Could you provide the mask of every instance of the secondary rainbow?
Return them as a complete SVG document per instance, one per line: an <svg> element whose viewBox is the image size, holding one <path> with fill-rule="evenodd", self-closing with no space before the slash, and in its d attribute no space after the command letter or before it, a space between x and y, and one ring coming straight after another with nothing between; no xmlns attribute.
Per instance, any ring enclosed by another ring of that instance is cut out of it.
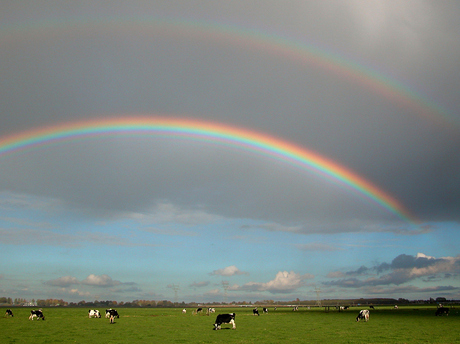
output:
<svg viewBox="0 0 460 344"><path fill-rule="evenodd" d="M0 138L0 158L18 153L65 142L86 139L94 137L129 135L150 135L203 141L215 144L221 144L261 154L296 166L300 168L322 176L351 189L406 221L416 224L418 220L396 199L366 179L349 169L308 149L278 138L254 131L227 125L191 119L144 116L133 116L135 117L108 118L80 121L33 129L8 136Z"/></svg>
<svg viewBox="0 0 460 344"><path fill-rule="evenodd" d="M459 123L449 111L407 85L374 69L346 58L337 53L333 53L314 45L275 33L266 32L240 26L212 22L165 18L145 17L136 17L67 18L35 22L28 22L0 25L0 43L10 43L37 37L44 37L49 40L64 35L82 35L107 34L111 36L132 33L139 35L145 35L147 40L158 36L188 37L195 40L208 41L219 44L239 46L248 49L268 52L286 59L325 70L347 80L361 85L367 90L371 90L394 103L401 105L411 110L412 114L429 120L450 130L459 128Z"/></svg>

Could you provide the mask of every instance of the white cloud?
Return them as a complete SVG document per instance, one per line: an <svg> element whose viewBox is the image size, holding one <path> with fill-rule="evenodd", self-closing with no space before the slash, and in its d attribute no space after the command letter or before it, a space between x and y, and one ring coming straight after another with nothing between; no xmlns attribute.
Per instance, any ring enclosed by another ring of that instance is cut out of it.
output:
<svg viewBox="0 0 460 344"><path fill-rule="evenodd" d="M70 276L65 276L56 279L45 282L45 284L53 286L66 287L67 287L74 284L79 284L79 282L77 278Z"/></svg>
<svg viewBox="0 0 460 344"><path fill-rule="evenodd" d="M209 275L233 276L234 275L245 275L249 274L249 273L241 271L234 265L230 266L229 266L222 269L215 270Z"/></svg>
<svg viewBox="0 0 460 344"><path fill-rule="evenodd" d="M135 212L127 213L127 217L137 221L143 224L173 223L178 223L188 225L194 225L211 223L221 219L221 217L207 212L201 209L189 209L177 206L171 203L163 203L159 202L153 207L145 212Z"/></svg>
<svg viewBox="0 0 460 344"><path fill-rule="evenodd" d="M86 279L81 282L82 284L95 286L106 287L116 286L121 284L121 282L119 281L114 280L109 276L105 274L98 276L99 275L90 274Z"/></svg>
<svg viewBox="0 0 460 344"><path fill-rule="evenodd" d="M228 289L235 290L262 291L267 291L273 293L289 293L294 291L304 285L304 280L314 278L314 276L310 274L301 275L294 272L281 271L276 274L275 279L265 283L254 282L250 282L245 284L241 287L236 285Z"/></svg>

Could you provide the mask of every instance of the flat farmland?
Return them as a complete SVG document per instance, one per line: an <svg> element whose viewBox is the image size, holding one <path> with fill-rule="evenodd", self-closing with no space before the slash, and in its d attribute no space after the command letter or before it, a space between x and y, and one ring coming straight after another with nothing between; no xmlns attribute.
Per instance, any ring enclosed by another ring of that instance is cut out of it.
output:
<svg viewBox="0 0 460 344"><path fill-rule="evenodd" d="M193 309L188 308L186 314L182 314L182 308L117 308L120 316L112 325L107 318L88 319L88 309L63 307L43 308L46 321L28 320L31 308L12 308L15 317L4 317L6 307L0 309L0 343L9 343L155 343L301 343L305 342L312 343L460 343L460 322L459 309L450 309L450 316L434 316L436 308L424 307L401 307L397 309L378 307L370 312L370 322L355 322L359 310L367 307L355 307L339 312L334 309L327 312L322 308L307 309L302 307L296 313L290 308L279 308L275 311L271 306L268 313L263 315L259 307L260 316L252 316L252 308L216 308L216 313L209 316L205 314L192 315ZM236 330L232 330L230 325L224 324L221 331L213 331L213 324L218 313L236 312ZM99 309L103 314L106 309Z"/></svg>

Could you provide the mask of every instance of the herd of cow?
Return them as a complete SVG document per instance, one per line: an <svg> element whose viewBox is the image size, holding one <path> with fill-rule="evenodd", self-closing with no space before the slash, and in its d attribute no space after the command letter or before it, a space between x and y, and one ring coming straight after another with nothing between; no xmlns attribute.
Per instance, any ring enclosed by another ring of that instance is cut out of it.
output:
<svg viewBox="0 0 460 344"><path fill-rule="evenodd" d="M231 324L233 329L236 329L235 319L236 313L228 313L226 314L221 314L217 315L214 325L214 330L220 330L222 324ZM105 317L109 319L111 324L115 322L115 318L119 318L118 312L114 309L106 309ZM45 315L44 317L43 312L40 308L40 310L31 310L29 320L34 320L35 317L38 320L45 320ZM369 319L370 311L365 309L366 310L361 310L356 318L357 323L361 320L368 321ZM447 315L449 314L449 308L440 306L442 307L438 307L435 313L436 316ZM89 310L88 315L89 318L101 318L100 310ZM13 317L13 313L11 309L7 309L5 315ZM253 309L253 315L259 316L259 313L257 307ZM207 314L215 312L215 308L207 308ZM200 313L204 309L198 308L195 313L196 314ZM264 307L263 310L264 313L268 313L268 309ZM186 313L185 309L181 312ZM374 309L373 305L370 309Z"/></svg>

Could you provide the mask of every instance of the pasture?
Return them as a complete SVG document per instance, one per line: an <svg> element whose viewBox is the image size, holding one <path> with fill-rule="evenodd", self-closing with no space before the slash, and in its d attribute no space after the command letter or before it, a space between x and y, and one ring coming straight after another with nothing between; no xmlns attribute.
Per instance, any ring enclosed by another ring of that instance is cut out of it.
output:
<svg viewBox="0 0 460 344"><path fill-rule="evenodd" d="M216 308L216 313L209 315L204 314L192 315L193 309L188 308L186 314L182 314L182 308L117 308L121 317L112 324L104 317L105 309L100 309L102 318L88 318L88 308L42 308L46 321L28 320L31 307L12 308L15 317L5 317L6 307L0 309L0 339L1 343L141 343L298 343L306 342L311 343L460 343L460 320L459 309L451 309L449 316L434 316L436 307L401 307L397 310L387 307L378 307L370 312L370 322L356 322L356 317L360 309L369 309L363 306L339 312L335 309L325 313L324 308L315 308L309 309L302 307L296 313L290 308L279 308L275 311L270 306L268 314L263 314L259 306L260 316L253 316L251 307ZM213 325L217 314L236 312L236 330L232 330L230 324L223 324L221 331L213 331Z"/></svg>

